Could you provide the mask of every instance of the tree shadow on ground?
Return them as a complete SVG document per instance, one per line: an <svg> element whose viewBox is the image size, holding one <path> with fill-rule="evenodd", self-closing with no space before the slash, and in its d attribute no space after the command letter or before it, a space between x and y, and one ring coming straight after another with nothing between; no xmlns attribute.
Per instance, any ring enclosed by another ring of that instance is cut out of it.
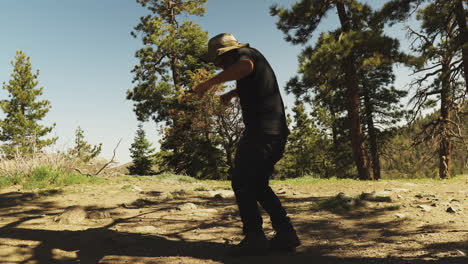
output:
<svg viewBox="0 0 468 264"><path fill-rule="evenodd" d="M33 255L19 263L28 263L33 260L39 263L107 263L104 256L126 256L146 258L148 262L137 262L141 263L162 263L160 262L152 262L149 258L172 257L188 257L200 260L210 260L222 263L329 263L392 263L401 264L406 263L423 264L436 262L429 260L393 257L389 258L355 257L350 258L344 257L326 256L327 249L314 247L308 247L295 254L274 254L267 256L234 258L226 257L223 252L228 248L221 243L198 241L182 241L171 240L155 235L146 235L116 231L105 228L93 228L82 231L60 231L22 228L14 227L19 224L33 218L26 218L0 228L0 237L41 242L33 251ZM58 249L66 251L77 251L77 260L53 260L53 249ZM466 263L466 258L447 257L438 259L438 263ZM0 263L8 263L1 260Z"/></svg>
<svg viewBox="0 0 468 264"><path fill-rule="evenodd" d="M348 245L348 249L359 250L377 243L382 243L382 238L388 238L388 243L395 242L388 237L408 235L403 231L398 230L405 221L380 222L377 218L378 214L373 214L355 229L342 226L337 221L320 219L299 220L296 224L299 234L303 236L314 237L315 241L325 240L329 241L328 245L311 243L303 246L296 254L289 254L273 253L267 256L234 258L224 255L228 245L214 241L184 240L180 234L197 229L202 230L217 227L221 229L228 228L239 220L233 218L237 212L220 210L225 207L234 205L234 199L215 200L210 198L198 198L197 204L219 209L217 214L208 221L186 221L189 227L172 234L158 235L148 235L137 233L117 231L111 228L119 224L131 222L140 222L142 216L160 211L162 204L166 210L180 204L181 200L169 201L164 201L158 204L154 203L140 204L139 209L146 209L146 212L132 217L116 219L111 223L103 227L77 231L27 228L21 226L31 220L39 218L44 214L55 212L62 209L49 202L26 199L18 199L18 194L0 195L0 208L6 208L21 207L27 205L37 208L11 215L17 217L29 215L0 227L0 239L11 239L23 241L35 241L32 254L24 253L25 259L19 263L30 263L34 261L39 264L60 263L124 263L119 258L129 257L137 260L129 263L167 263L164 258L171 257L180 258L173 263L205 263L214 262L230 264L243 263L321 263L339 264L350 263L368 264L372 263L417 264L440 263L455 263L466 264L466 257L443 256L433 260L430 256L404 257L339 257L337 253L343 245L338 242L345 240L352 241L360 241L359 245ZM450 248L466 248L467 242L439 243L426 246L427 251ZM76 252L76 257L71 259L54 260L54 252L57 249L69 252ZM170 225L173 219L158 219L157 225ZM288 207L299 201L285 198L283 203ZM300 200L304 202L320 200L327 197L311 197ZM0 264L12 263L3 260L0 253ZM382 230L382 236L375 236L376 231ZM384 231L393 230L385 235ZM307 210L306 207L298 210Z"/></svg>

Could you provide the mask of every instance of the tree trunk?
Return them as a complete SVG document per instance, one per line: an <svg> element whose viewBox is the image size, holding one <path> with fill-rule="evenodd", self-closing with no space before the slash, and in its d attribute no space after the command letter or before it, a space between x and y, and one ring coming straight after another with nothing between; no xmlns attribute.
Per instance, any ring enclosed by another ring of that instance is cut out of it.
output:
<svg viewBox="0 0 468 264"><path fill-rule="evenodd" d="M462 50L462 60L463 66L466 91L468 92L468 29L467 20L465 14L464 6L462 0L457 0L455 4L455 8L454 11L456 19L457 24L460 32L459 31L459 36L458 40Z"/></svg>
<svg viewBox="0 0 468 264"><path fill-rule="evenodd" d="M177 62L177 58L174 54L170 54L169 57L171 70L175 89L179 89L182 84L181 85L180 74L180 70L177 66L178 60ZM169 21L168 21L172 26L177 27L177 24L176 19L174 13L174 8L176 8L172 5L175 4L171 1L167 1L167 7L169 11L170 9L169 16Z"/></svg>
<svg viewBox="0 0 468 264"><path fill-rule="evenodd" d="M173 57L171 57L170 60L170 65L173 79L174 85L174 86L176 89L176 90L180 88L181 86L180 74L180 70L177 66L177 58Z"/></svg>
<svg viewBox="0 0 468 264"><path fill-rule="evenodd" d="M371 157L373 173L373 180L377 180L381 178L380 165L380 160L377 141L376 130L374 125L373 116L373 108L368 89L364 86L363 92L364 96L364 100L366 115L366 121L368 129L370 146Z"/></svg>
<svg viewBox="0 0 468 264"><path fill-rule="evenodd" d="M346 93L347 97L347 101L348 119L350 127L351 140L354 157L358 172L358 178L362 180L367 180L371 179L369 171L369 164L362 131L359 111L360 105L359 88L358 84L357 73L355 66L355 61L352 53L343 59L343 66L345 73L345 77L347 85L347 89ZM343 32L349 32L351 28L350 21L345 9L343 2L337 2L336 5L341 25Z"/></svg>
<svg viewBox="0 0 468 264"><path fill-rule="evenodd" d="M442 179L446 179L451 177L450 173L451 161L451 151L450 124L449 122L450 118L450 105L452 100L450 80L450 64L451 58L449 59L445 59L442 65L442 79L441 100L440 133L439 160L439 177Z"/></svg>
<svg viewBox="0 0 468 264"><path fill-rule="evenodd" d="M338 138L337 140L338 134L338 130L336 122L336 112L334 108L333 102L329 104L329 109L331 116L333 120L331 125L332 133L333 146L335 150L338 149Z"/></svg>

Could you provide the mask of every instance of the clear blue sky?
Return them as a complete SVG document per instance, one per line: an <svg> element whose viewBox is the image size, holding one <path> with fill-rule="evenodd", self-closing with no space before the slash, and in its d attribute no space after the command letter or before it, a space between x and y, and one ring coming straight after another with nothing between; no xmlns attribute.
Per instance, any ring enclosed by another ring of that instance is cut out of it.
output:
<svg viewBox="0 0 468 264"><path fill-rule="evenodd" d="M108 159L112 156L112 151L119 138L124 139L117 152L117 161L122 162L130 161L128 148L133 141L137 123L132 107L132 102L126 100L126 91L132 88L132 75L130 71L137 62L133 55L141 45L139 40L130 36L130 31L148 11L132 0L43 0L39 1L23 0L1 0L0 5L0 33L2 37L0 44L0 82L5 82L9 80L12 69L10 62L14 58L16 50L22 50L31 58L33 69L40 69L39 84L45 88L43 98L51 100L52 108L43 124L57 123L54 133L60 138L55 149L63 150L73 145L74 131L78 125L82 127L89 142L95 144L103 142L103 152L101 156ZM208 32L210 37L223 32L233 33L240 42L248 42L263 52L276 72L281 88L295 74L297 67L297 56L303 47L292 45L284 41L282 32L276 29L275 23L276 18L269 16L269 8L274 2L287 7L295 0L208 0L206 16L194 19ZM144 125L149 137L156 145L159 138L158 131L153 121ZM407 84L408 72L403 67L397 70L397 85L401 86ZM326 30L335 28L338 22L333 13L318 30ZM391 33L404 39L404 33L399 26L391 29ZM373 7L380 7L386 1L380 0L368 0ZM283 93L286 105L292 105L293 98ZM0 99L6 98L6 92L0 91Z"/></svg>

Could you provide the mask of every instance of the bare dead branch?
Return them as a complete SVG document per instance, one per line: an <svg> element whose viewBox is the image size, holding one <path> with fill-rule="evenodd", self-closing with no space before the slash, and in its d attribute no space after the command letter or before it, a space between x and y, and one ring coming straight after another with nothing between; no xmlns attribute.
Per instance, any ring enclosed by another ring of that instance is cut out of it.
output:
<svg viewBox="0 0 468 264"><path fill-rule="evenodd" d="M77 168L73 168L74 170L81 174L89 177L93 175L88 174L90 173L85 173L81 171L81 170Z"/></svg>
<svg viewBox="0 0 468 264"><path fill-rule="evenodd" d="M110 161L106 163L103 167L94 174L94 176L96 176L109 166L110 164L115 163L114 158L115 160L116 151L122 140L123 139L120 139L117 144L113 151L113 155Z"/></svg>

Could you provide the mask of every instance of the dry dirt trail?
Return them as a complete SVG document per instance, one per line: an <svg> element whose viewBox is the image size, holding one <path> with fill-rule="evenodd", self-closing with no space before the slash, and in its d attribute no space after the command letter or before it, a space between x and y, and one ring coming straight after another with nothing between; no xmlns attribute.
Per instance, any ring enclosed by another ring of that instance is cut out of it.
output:
<svg viewBox="0 0 468 264"><path fill-rule="evenodd" d="M274 253L261 257L230 258L223 255L226 247L241 240L240 226L235 203L227 183L197 182L183 182L175 180L149 180L138 178L123 180L109 179L104 184L71 186L39 193L12 187L0 190L0 264L99 263L257 263L394 263L398 264L455 263L468 264L468 176L448 181L403 182L399 181L363 182L334 181L300 185L280 183L274 184L273 188L279 193L296 226L303 244L294 255ZM368 202L364 207L348 210L328 210L317 205L341 192L350 197L375 190L379 196L391 197L391 202L385 200ZM270 221L265 220L266 233L271 236Z"/></svg>

